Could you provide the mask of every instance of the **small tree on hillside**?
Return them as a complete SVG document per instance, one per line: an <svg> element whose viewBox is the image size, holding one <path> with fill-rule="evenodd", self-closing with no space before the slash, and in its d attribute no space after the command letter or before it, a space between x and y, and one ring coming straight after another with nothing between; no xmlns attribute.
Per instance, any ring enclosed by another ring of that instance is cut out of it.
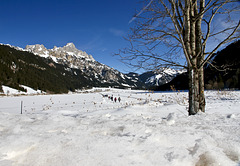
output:
<svg viewBox="0 0 240 166"><path fill-rule="evenodd" d="M166 67L175 66L185 68L189 71L189 115L193 115L200 111L205 112L204 79L203 67L212 57L217 50L226 43L231 41L240 37L239 32L240 21L239 20L239 4L238 0L149 0L145 0L144 7L129 23L135 23L129 35L126 39L130 42L130 46L121 50L119 54L124 62L134 67L148 69L148 70L157 69L161 67Z"/></svg>

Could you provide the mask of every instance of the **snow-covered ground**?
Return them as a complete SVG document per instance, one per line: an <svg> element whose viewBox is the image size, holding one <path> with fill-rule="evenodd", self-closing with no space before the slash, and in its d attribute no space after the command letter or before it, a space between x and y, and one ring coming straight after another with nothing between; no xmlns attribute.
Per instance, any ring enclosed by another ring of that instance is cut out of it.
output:
<svg viewBox="0 0 240 166"><path fill-rule="evenodd" d="M187 93L183 92L153 93L142 91L110 89L94 89L86 93L81 93L61 95L46 95L24 96L0 96L0 166L108 166L126 166L130 165L137 166L219 166L240 166L240 91L225 91L221 92L213 91L206 91L206 102L207 100L206 112L195 116L187 116ZM112 101L103 95L107 95L121 98L121 102L116 102ZM21 110L21 101L23 104L23 114L20 114Z"/></svg>

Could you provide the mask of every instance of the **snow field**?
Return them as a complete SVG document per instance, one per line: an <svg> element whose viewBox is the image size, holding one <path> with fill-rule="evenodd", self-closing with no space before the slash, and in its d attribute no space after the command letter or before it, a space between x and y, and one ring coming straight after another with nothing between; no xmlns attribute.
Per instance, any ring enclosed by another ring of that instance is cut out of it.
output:
<svg viewBox="0 0 240 166"><path fill-rule="evenodd" d="M99 92L95 91L88 93L83 93L63 95L44 95L34 96L0 97L0 166L54 166L52 165L64 166L69 165L74 166L83 165L87 166L100 165L100 166L153 165L188 166L203 166L207 165L215 166L219 165L228 166L238 166L240 162L240 115L239 111L240 103L240 91L230 92L206 91L206 100L207 102L206 113L202 113L195 116L187 116L186 108L187 106L187 93L183 92L153 93L142 91L112 89L108 90L105 89ZM101 95L111 95L122 98L121 102L114 102ZM23 100L23 115L20 114L20 104Z"/></svg>

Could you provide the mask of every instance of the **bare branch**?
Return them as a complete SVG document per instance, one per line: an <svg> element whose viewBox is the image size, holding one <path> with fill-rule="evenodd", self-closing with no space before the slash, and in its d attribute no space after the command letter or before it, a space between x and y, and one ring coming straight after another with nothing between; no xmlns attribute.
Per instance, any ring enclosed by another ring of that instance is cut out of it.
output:
<svg viewBox="0 0 240 166"><path fill-rule="evenodd" d="M228 33L234 30L235 27L228 27L224 29L219 29L217 32L213 33L212 25L214 19L217 14L225 13L229 14L236 9L234 8L222 8L227 4L235 0L206 0L206 5L204 0L146 0L146 5L134 18L134 26L131 35L127 36L131 46L121 53L125 53L129 56L123 60L128 61L139 61L139 65L143 66L146 65L154 65L149 61L159 62L160 65L172 64L174 66L178 66L185 67L185 66L177 62L178 54L182 53L185 57L185 61L190 68L193 64L193 62L197 57L201 62L198 67L202 67L204 62L201 59L207 60L212 52L206 54L205 51L208 40L223 33ZM169 49L169 52L165 53L159 51L163 45L166 47L176 49ZM228 37L228 41L236 38L236 37L232 35ZM221 44L212 51L216 51L223 43L228 42L224 40L222 44ZM198 28L194 28L194 26L198 26ZM207 54L208 58L204 58ZM182 50L177 52L177 49Z"/></svg>
<svg viewBox="0 0 240 166"><path fill-rule="evenodd" d="M235 33L239 27L240 25L240 20L237 25L230 35L227 37L215 47L205 60L203 61L199 67L200 68L204 66L204 64L206 64L212 57L219 47L220 47L231 39L231 38Z"/></svg>
<svg viewBox="0 0 240 166"><path fill-rule="evenodd" d="M223 3L219 6L214 8L216 9L214 10L213 8L212 13L212 14L209 20L210 21L208 21L204 19L204 20L207 24L207 32L205 38L203 38L203 45L202 43L203 48L203 52L205 52L206 46L207 41L210 36L211 28L211 24L213 19L217 13L218 10L225 4L227 4L225 3L227 2Z"/></svg>

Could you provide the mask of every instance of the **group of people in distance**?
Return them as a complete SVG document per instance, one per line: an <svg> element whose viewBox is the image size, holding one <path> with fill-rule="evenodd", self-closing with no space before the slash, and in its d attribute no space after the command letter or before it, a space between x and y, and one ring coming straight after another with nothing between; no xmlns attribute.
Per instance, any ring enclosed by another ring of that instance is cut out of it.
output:
<svg viewBox="0 0 240 166"><path fill-rule="evenodd" d="M116 98L118 97L113 97L113 94L112 96L108 95L103 95L103 97L108 97L108 99L112 100L110 101L118 102L116 101L121 102L121 98L120 97Z"/></svg>
<svg viewBox="0 0 240 166"><path fill-rule="evenodd" d="M118 100L120 103L121 99L119 96L118 99L116 98L118 97L113 97L113 94L112 96L108 96L108 98L112 101L117 102L117 100Z"/></svg>

